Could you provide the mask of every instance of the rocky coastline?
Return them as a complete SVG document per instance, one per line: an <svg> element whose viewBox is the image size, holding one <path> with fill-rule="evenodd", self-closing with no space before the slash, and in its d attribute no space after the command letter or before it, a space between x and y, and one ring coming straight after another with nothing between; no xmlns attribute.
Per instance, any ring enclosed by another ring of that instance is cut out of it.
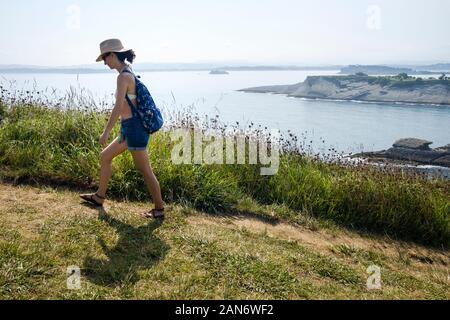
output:
<svg viewBox="0 0 450 320"><path fill-rule="evenodd" d="M406 171L422 173L432 177L438 177L446 179L450 179L450 144L433 149L429 147L433 142L414 138L407 138L396 141L390 149L373 152L366 152L350 155L347 159L351 162L363 162L380 167L388 166L392 167L396 167Z"/></svg>
<svg viewBox="0 0 450 320"><path fill-rule="evenodd" d="M396 160L410 163L411 164L415 164L439 166L450 168L450 144L434 149L430 148L432 142L414 138L407 138L405 139L401 139L397 141L388 149L375 152L366 152L353 155L352 157L369 158L373 160Z"/></svg>

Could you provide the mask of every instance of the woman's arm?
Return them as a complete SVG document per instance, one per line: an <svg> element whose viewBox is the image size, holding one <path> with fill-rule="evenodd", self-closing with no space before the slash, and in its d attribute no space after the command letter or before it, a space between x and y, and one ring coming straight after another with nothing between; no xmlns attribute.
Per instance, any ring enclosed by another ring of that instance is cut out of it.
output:
<svg viewBox="0 0 450 320"><path fill-rule="evenodd" d="M100 145L106 145L109 135L118 119L120 115L120 111L124 102L124 98L127 91L128 83L127 78L125 74L120 74L117 79L117 95L115 105L103 133L100 138Z"/></svg>

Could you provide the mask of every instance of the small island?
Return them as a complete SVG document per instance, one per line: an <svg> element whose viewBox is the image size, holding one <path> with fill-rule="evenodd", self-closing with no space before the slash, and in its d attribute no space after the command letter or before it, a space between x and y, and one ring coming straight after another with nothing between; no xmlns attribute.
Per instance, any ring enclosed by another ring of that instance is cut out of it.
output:
<svg viewBox="0 0 450 320"><path fill-rule="evenodd" d="M209 74L216 75L225 75L230 74L226 71L224 70L214 69L216 70L211 70Z"/></svg>
<svg viewBox="0 0 450 320"><path fill-rule="evenodd" d="M372 102L423 104L450 105L450 78L443 74L439 79L431 78L425 79L408 76L405 72L395 76L369 76L363 73L358 73L354 75L342 76L310 76L303 82L291 85L280 85L256 87L237 90L239 91L253 93L264 93L285 94L291 97L318 99L341 100L350 100Z"/></svg>

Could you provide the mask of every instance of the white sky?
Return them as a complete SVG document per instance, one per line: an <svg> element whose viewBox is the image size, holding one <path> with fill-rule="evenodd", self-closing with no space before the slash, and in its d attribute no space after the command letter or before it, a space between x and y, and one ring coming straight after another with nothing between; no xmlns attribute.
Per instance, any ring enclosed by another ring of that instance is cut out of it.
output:
<svg viewBox="0 0 450 320"><path fill-rule="evenodd" d="M106 38L120 38L125 46L135 49L138 62L205 62L309 65L313 64L388 63L412 63L450 61L450 0L444 0L221 0L150 0L129 0L125 1L103 0L57 1L45 0L0 0L0 64L25 64L55 66L93 63L99 52L99 43Z"/></svg>

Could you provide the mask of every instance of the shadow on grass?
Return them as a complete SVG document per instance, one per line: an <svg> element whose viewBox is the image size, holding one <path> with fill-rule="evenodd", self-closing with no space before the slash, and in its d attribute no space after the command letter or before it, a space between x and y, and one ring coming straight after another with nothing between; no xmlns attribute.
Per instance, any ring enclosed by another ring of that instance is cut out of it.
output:
<svg viewBox="0 0 450 320"><path fill-rule="evenodd" d="M134 227L123 222L111 216L102 208L97 208L99 215L99 219L105 222L110 226L115 229L118 234L118 239L114 247L108 247L103 239L99 237L98 241L108 259L100 259L93 257L86 257L83 266L84 274L89 281L95 284L103 286L113 287L124 286L136 283L139 279L138 271L144 271L150 269L161 259L165 256L169 248L167 244L152 233L161 225L162 221L152 221L145 225L138 227Z"/></svg>

